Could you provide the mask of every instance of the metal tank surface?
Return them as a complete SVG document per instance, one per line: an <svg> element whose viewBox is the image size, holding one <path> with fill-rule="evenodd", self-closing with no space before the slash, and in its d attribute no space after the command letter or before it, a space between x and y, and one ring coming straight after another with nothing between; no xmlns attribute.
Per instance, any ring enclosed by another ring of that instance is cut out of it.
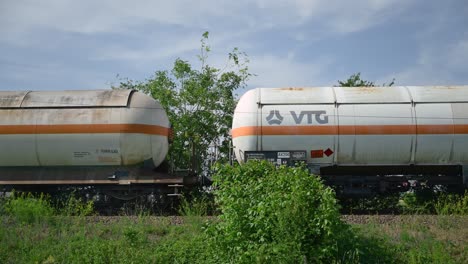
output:
<svg viewBox="0 0 468 264"><path fill-rule="evenodd" d="M141 164L149 168L159 167L168 152L169 121L165 111L157 101L142 93L130 90L94 90L92 91L41 91L19 92L0 92L0 184L94 184L117 183L123 184L140 183L157 183L162 181L155 178L150 169L145 170ZM177 179L174 183L180 183Z"/></svg>
<svg viewBox="0 0 468 264"><path fill-rule="evenodd" d="M328 175L328 179L337 183L360 176L358 182L371 183L376 189L384 190L389 183L381 184L378 178L387 175L394 175L389 178L397 184L404 184L401 175L410 175L420 178L427 175L435 183L447 183L462 186L463 174L467 185L468 145L468 86L429 86L423 87L401 86L399 87L322 87L300 88L259 88L248 91L240 99L234 113L232 132L234 149L237 160L242 163L250 159L266 159L279 164L287 164L294 160L306 162L313 173Z"/></svg>

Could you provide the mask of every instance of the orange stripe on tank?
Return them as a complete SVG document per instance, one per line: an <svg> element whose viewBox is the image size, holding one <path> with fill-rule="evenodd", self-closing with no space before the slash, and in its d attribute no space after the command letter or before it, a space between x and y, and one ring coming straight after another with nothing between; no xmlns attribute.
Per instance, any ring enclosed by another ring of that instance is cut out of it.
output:
<svg viewBox="0 0 468 264"><path fill-rule="evenodd" d="M409 135L413 134L424 135L451 134L468 134L468 125L462 125L367 125L354 125L332 126L265 126L263 127L251 126L236 128L232 130L232 134L233 138L241 136L270 135Z"/></svg>
<svg viewBox="0 0 468 264"><path fill-rule="evenodd" d="M454 134L468 134L468 124L457 124L455 125L454 126Z"/></svg>
<svg viewBox="0 0 468 264"><path fill-rule="evenodd" d="M337 126L280 126L276 127L270 126L263 126L261 130L262 135L322 135L337 134Z"/></svg>
<svg viewBox="0 0 468 264"><path fill-rule="evenodd" d="M416 134L416 126L414 125L376 125L368 126L361 125L357 126L353 126L355 127L355 135L397 135Z"/></svg>
<svg viewBox="0 0 468 264"><path fill-rule="evenodd" d="M104 133L135 133L168 136L169 132L169 128L154 125L136 124L72 124L70 125L0 125L0 134L81 134Z"/></svg>
<svg viewBox="0 0 468 264"><path fill-rule="evenodd" d="M245 127L240 127L232 130L232 136L233 138L243 136L248 136L257 135L259 132L260 127L254 126L247 126Z"/></svg>

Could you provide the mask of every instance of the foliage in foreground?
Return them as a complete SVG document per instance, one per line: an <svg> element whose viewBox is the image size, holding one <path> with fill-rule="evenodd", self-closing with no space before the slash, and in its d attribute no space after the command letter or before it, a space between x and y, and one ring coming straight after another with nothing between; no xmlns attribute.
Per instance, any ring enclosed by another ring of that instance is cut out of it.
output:
<svg viewBox="0 0 468 264"><path fill-rule="evenodd" d="M11 197L7 199L3 200L2 207L6 214L13 217L18 221L22 223L28 224L37 223L45 220L54 215L54 210L50 203L49 198L42 194L40 196L36 197L29 193L28 194L24 193L16 194L18 193L13 193Z"/></svg>
<svg viewBox="0 0 468 264"><path fill-rule="evenodd" d="M307 260L308 262L331 261L341 252L340 243L344 235L351 235L345 224L341 222L337 203L332 189L325 187L319 178L309 174L307 170L301 167L292 168L283 166L278 168L267 162L250 162L242 166L219 166L214 178L217 189L215 193L216 200L222 212L219 222L211 229L214 245L217 249L219 261L228 260L237 263L268 262L272 261L293 263Z"/></svg>
<svg viewBox="0 0 468 264"><path fill-rule="evenodd" d="M77 198L73 193L62 199L56 200L55 204L51 202L51 198L47 195L41 194L34 195L31 193L12 192L10 197L2 199L0 206L1 210L7 215L14 218L21 223L28 224L38 223L48 221L53 217L58 216L88 216L94 214L94 205L92 201L85 202L81 198Z"/></svg>

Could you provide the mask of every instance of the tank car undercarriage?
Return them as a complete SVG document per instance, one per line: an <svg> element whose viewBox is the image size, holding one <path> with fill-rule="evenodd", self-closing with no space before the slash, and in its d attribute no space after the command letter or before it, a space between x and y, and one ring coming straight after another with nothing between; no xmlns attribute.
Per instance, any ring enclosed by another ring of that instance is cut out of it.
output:
<svg viewBox="0 0 468 264"><path fill-rule="evenodd" d="M463 175L463 166L450 166L430 165L420 166L411 165L407 166L331 166L319 168L319 172L326 184L334 187L338 195L349 196L369 196L377 194L385 194L397 192L404 192L412 189L415 190L425 188L435 188L444 190L450 192L461 192L464 190Z"/></svg>
<svg viewBox="0 0 468 264"><path fill-rule="evenodd" d="M197 177L189 172L177 173L158 172L151 168L137 167L90 167L85 166L81 167L0 167L0 191L5 193L13 191L50 194L54 198L66 197L72 193L86 201L92 200L97 210L105 214L113 214L116 208L121 208L124 204L142 205L146 208L163 212L176 202L183 190L197 184Z"/></svg>

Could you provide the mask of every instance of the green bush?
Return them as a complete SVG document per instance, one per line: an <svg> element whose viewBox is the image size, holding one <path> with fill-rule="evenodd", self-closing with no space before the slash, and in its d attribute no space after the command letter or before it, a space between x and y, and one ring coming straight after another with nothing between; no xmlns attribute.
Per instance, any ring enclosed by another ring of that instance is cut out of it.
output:
<svg viewBox="0 0 468 264"><path fill-rule="evenodd" d="M435 210L438 215L468 215L468 191L465 191L464 195L450 194L440 194L435 202L434 206Z"/></svg>
<svg viewBox="0 0 468 264"><path fill-rule="evenodd" d="M430 214L434 213L434 204L437 199L437 193L431 188L418 189L420 190L409 191L401 194L399 204L402 213L411 214Z"/></svg>
<svg viewBox="0 0 468 264"><path fill-rule="evenodd" d="M61 215L68 216L89 216L94 214L94 205L93 201L90 201L86 202L81 199L76 197L75 193L70 193L66 199L62 202L60 202L57 209Z"/></svg>
<svg viewBox="0 0 468 264"><path fill-rule="evenodd" d="M67 192L69 193L64 193L60 196L53 197L54 205L55 210L57 215L68 216L90 216L95 213L94 208L94 201L85 201L74 192Z"/></svg>
<svg viewBox="0 0 468 264"><path fill-rule="evenodd" d="M213 245L216 249L218 260L224 262L248 263L257 262L281 262L286 263L305 262L325 262L333 259L340 254L339 242L348 231L348 227L340 220L339 208L332 189L324 186L320 178L309 174L305 167L276 167L266 162L250 162L242 166L218 166L214 178L214 183L216 187L215 198L221 209L220 221L209 228L207 232L212 232Z"/></svg>
<svg viewBox="0 0 468 264"><path fill-rule="evenodd" d="M208 198L207 198L203 196L198 196L200 197L191 197L190 201L188 198L184 197L181 198L180 205L178 211L180 215L188 217L200 217L207 216L208 214L208 210L209 202Z"/></svg>
<svg viewBox="0 0 468 264"><path fill-rule="evenodd" d="M54 213L53 207L52 207L48 198L42 194L38 197L34 197L31 193L12 193L12 196L6 200L4 207L7 214L13 217L18 221L23 223L30 224L37 223L49 219Z"/></svg>
<svg viewBox="0 0 468 264"><path fill-rule="evenodd" d="M401 195L401 199L399 205L403 213L416 214L426 214L449 215L468 215L468 190L462 195L443 192L437 192L431 189L425 189L416 191L404 193Z"/></svg>

